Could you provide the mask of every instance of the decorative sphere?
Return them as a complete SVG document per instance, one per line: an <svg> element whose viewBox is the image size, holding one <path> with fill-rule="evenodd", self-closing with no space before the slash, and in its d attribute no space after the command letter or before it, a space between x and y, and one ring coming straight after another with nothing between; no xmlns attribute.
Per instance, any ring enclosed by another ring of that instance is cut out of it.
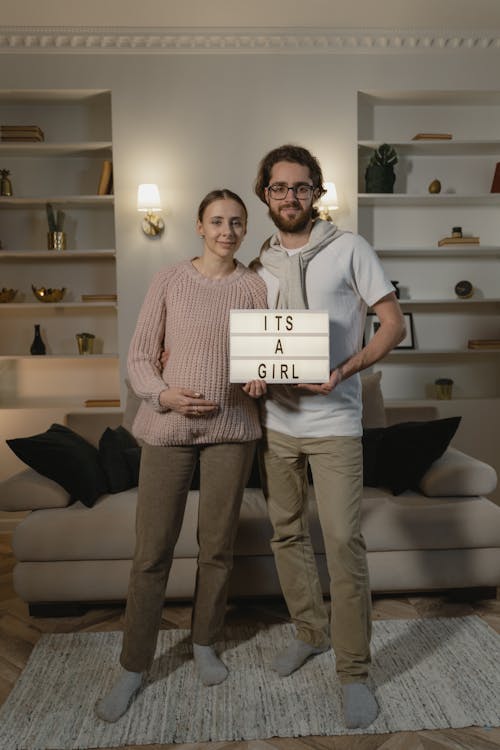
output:
<svg viewBox="0 0 500 750"><path fill-rule="evenodd" d="M440 193L441 189L441 184L439 180L435 179L429 184L428 189L429 193L434 194Z"/></svg>

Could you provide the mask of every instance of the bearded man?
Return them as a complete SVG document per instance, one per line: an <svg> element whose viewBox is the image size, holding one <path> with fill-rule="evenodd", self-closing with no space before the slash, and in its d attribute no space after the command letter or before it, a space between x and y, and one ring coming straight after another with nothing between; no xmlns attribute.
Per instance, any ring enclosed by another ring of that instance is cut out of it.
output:
<svg viewBox="0 0 500 750"><path fill-rule="evenodd" d="M311 657L329 648L329 616L325 608L308 527L307 464L311 469L331 583L331 641L336 655L336 669L342 688L344 717L347 727L367 727L378 715L378 705L369 681L371 625L371 600L365 545L360 526L363 479L360 372L376 363L404 338L406 326L391 283L386 277L375 252L361 236L339 230L334 224L319 219L314 204L325 192L320 162L305 148L286 144L269 152L261 161L255 186L256 195L266 204L277 232L265 242L254 268L267 284L269 308L328 310L330 330L330 378L325 384L285 385L269 386L265 404L265 433L263 448L265 493L273 529L272 547L282 588L297 636L277 658L273 666L281 676L289 675ZM367 344L362 343L367 307L377 315L381 326Z"/></svg>

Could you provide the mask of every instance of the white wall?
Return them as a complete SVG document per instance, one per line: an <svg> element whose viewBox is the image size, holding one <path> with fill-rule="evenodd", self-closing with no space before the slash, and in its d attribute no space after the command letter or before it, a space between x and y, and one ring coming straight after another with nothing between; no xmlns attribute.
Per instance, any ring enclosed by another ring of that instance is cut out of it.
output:
<svg viewBox="0 0 500 750"><path fill-rule="evenodd" d="M210 188L223 185L239 192L248 204L250 215L249 233L239 256L245 263L257 254L260 244L272 229L264 207L251 192L258 161L268 149L288 141L304 144L320 158L327 179L336 181L344 208L338 219L344 228L356 229L356 152L357 126L356 111L358 90L451 89L498 89L499 49L424 54L214 54L116 55L14 54L0 55L0 88L100 88L112 91L112 103L118 264L119 336L122 368L139 307L153 273L162 266L197 254L198 241L193 229L197 203ZM166 210L167 231L160 241L149 241L142 235L135 206L137 183L158 182Z"/></svg>

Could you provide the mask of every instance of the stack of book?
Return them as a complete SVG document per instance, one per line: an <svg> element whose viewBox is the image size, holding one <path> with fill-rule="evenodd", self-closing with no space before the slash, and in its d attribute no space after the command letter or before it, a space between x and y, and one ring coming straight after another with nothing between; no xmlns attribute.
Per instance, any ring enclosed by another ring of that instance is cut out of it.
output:
<svg viewBox="0 0 500 750"><path fill-rule="evenodd" d="M480 237L444 237L437 242L439 247L447 245L471 245L480 243Z"/></svg>
<svg viewBox="0 0 500 750"><path fill-rule="evenodd" d="M470 339L468 342L468 349L500 349L500 339Z"/></svg>
<svg viewBox="0 0 500 750"><path fill-rule="evenodd" d="M81 297L82 301L86 302L89 301L117 301L117 294L112 294L82 294Z"/></svg>
<svg viewBox="0 0 500 750"><path fill-rule="evenodd" d="M451 140L453 135L449 133L417 133L411 140Z"/></svg>
<svg viewBox="0 0 500 750"><path fill-rule="evenodd" d="M44 134L40 127L35 125L0 125L0 140L3 141L40 142L44 141Z"/></svg>
<svg viewBox="0 0 500 750"><path fill-rule="evenodd" d="M120 407L120 399L88 399L84 401L85 407Z"/></svg>

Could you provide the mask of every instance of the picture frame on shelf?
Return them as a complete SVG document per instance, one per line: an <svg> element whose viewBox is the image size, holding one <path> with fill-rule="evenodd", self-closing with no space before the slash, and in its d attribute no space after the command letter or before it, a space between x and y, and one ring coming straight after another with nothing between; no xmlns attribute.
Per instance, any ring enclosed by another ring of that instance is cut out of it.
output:
<svg viewBox="0 0 500 750"><path fill-rule="evenodd" d="M415 349L415 340L413 318L413 314L410 312L404 312L403 314L406 326L406 333L405 337L400 344L395 347L395 350L411 350ZM375 313L367 313L364 338L364 346L371 339L381 325Z"/></svg>

